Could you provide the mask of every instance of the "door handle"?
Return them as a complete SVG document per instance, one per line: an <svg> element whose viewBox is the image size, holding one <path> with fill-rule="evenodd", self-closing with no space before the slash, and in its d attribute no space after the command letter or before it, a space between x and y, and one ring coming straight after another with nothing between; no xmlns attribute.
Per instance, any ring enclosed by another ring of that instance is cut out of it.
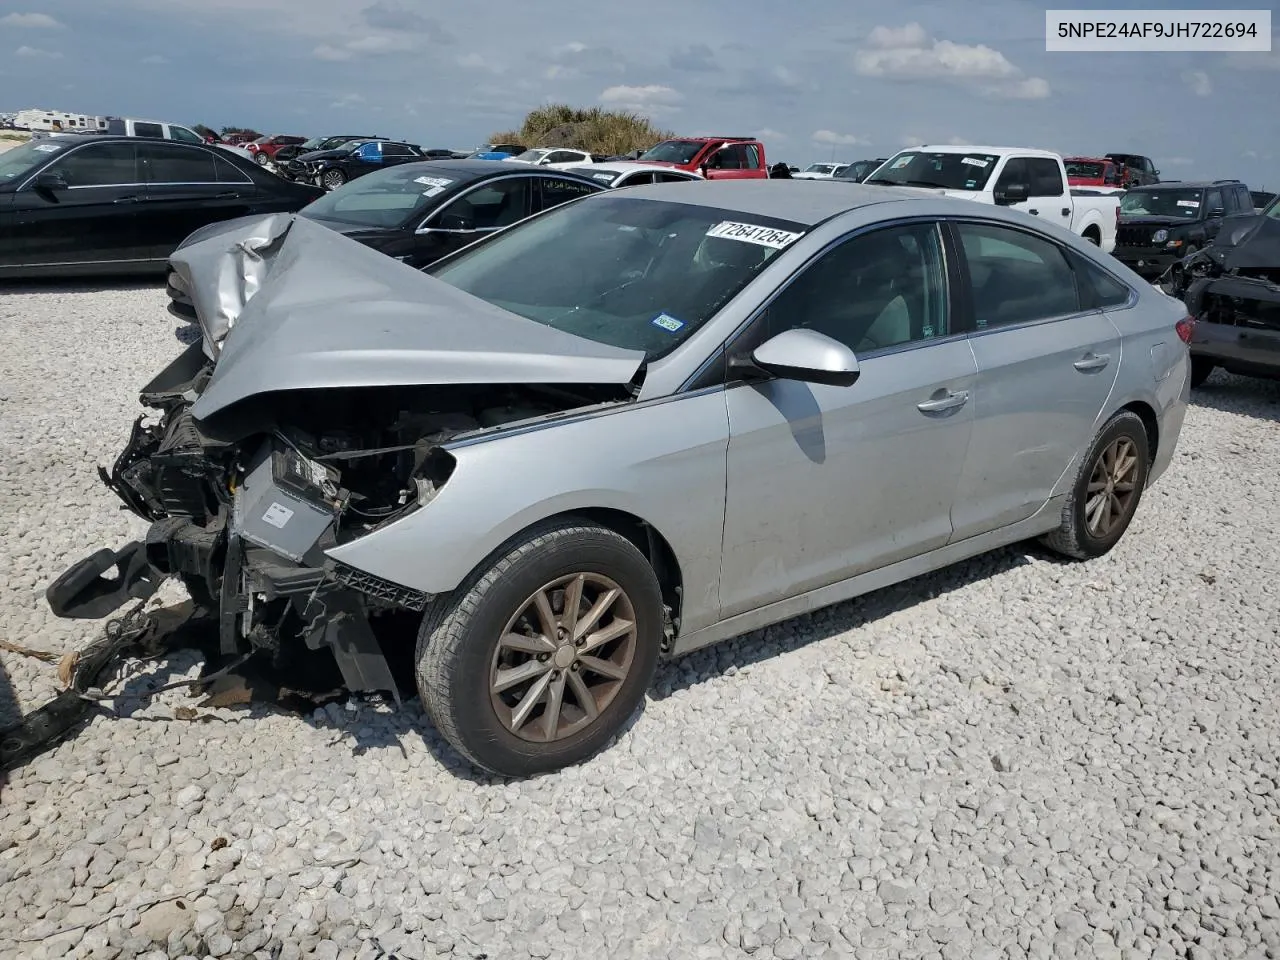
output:
<svg viewBox="0 0 1280 960"><path fill-rule="evenodd" d="M1095 354L1091 354L1077 361L1073 364L1076 369L1083 372L1089 372L1102 369L1107 366L1110 360L1110 354L1105 354L1099 355Z"/></svg>
<svg viewBox="0 0 1280 960"><path fill-rule="evenodd" d="M239 199L241 195L238 192L232 191L230 192L226 192L215 195L215 199Z"/></svg>
<svg viewBox="0 0 1280 960"><path fill-rule="evenodd" d="M140 199L137 195L119 198L112 202L116 204L131 203L139 202Z"/></svg>
<svg viewBox="0 0 1280 960"><path fill-rule="evenodd" d="M1029 213L1033 215L1039 215L1039 211L1036 209L1029 209Z"/></svg>
<svg viewBox="0 0 1280 960"><path fill-rule="evenodd" d="M1061 208L1061 214L1064 216L1070 216L1072 211L1070 207Z"/></svg>
<svg viewBox="0 0 1280 960"><path fill-rule="evenodd" d="M947 391L946 396L917 403L917 409L925 413L940 412L958 408L967 402L969 394L965 391L957 392Z"/></svg>

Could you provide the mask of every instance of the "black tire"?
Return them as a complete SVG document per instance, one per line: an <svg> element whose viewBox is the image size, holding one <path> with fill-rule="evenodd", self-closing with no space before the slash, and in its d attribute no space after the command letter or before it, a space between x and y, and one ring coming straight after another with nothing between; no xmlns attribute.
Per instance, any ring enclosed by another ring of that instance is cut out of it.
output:
<svg viewBox="0 0 1280 960"><path fill-rule="evenodd" d="M1150 464L1149 440L1144 423L1136 413L1123 409L1110 419L1097 435L1083 458L1063 511L1059 528L1042 537L1041 541L1050 549L1068 558L1081 560L1097 558L1109 552L1124 534L1137 510L1147 480ZM1137 462L1132 479L1134 489L1129 501L1113 526L1100 536L1090 532L1086 515L1090 481L1104 453L1122 437L1131 442L1136 453Z"/></svg>
<svg viewBox="0 0 1280 960"><path fill-rule="evenodd" d="M628 539L613 531L576 518L536 527L501 548L454 592L436 601L425 613L416 648L416 681L425 710L441 734L456 751L475 766L503 776L526 777L579 763L601 750L633 714L651 682L657 664L663 632L663 607L660 586L649 561ZM636 636L631 665L612 699L586 727L559 740L532 742L513 733L499 716L490 696L490 679L500 634L530 596L558 577L580 572L595 573L612 579L625 593L635 610Z"/></svg>
<svg viewBox="0 0 1280 960"><path fill-rule="evenodd" d="M1200 387L1212 374L1215 369L1215 364L1207 358L1191 356L1190 387L1195 388Z"/></svg>

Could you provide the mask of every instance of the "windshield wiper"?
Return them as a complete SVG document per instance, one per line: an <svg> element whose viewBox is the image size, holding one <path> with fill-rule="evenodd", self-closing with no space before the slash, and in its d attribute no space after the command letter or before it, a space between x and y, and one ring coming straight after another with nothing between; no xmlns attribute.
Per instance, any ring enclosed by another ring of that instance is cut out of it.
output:
<svg viewBox="0 0 1280 960"><path fill-rule="evenodd" d="M898 182L883 178L873 178L862 181L865 183L875 183L893 185Z"/></svg>

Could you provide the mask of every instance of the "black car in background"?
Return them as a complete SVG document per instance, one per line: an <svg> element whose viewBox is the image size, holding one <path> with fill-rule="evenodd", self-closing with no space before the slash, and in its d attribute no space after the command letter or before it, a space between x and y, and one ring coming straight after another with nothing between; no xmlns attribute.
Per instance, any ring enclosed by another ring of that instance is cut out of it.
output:
<svg viewBox="0 0 1280 960"><path fill-rule="evenodd" d="M832 180L847 180L861 183L876 169L881 165L886 162L888 158L879 158L881 159L863 160L855 161L838 170L833 176Z"/></svg>
<svg viewBox="0 0 1280 960"><path fill-rule="evenodd" d="M351 141L381 140L388 139L382 136L365 134L367 135L340 135L312 138L300 144L293 144L282 146L275 152L271 159L276 166L281 166L286 162L306 153L331 150Z"/></svg>
<svg viewBox="0 0 1280 960"><path fill-rule="evenodd" d="M1224 217L1254 214L1253 202L1247 186L1236 179L1192 182L1170 181L1130 188L1121 199L1116 244L1113 255L1140 275L1147 277L1159 276L1174 263L1190 256L1210 243L1221 228Z"/></svg>
<svg viewBox="0 0 1280 960"><path fill-rule="evenodd" d="M249 215L298 211L324 193L314 186L289 183L232 153L202 144L94 134L61 136L33 141L0 154L0 278L58 275L90 275L165 272L168 255L193 231L208 224Z"/></svg>
<svg viewBox="0 0 1280 960"><path fill-rule="evenodd" d="M416 145L398 141L368 140L348 143L320 155L304 155L298 158L300 170L293 178L311 182L328 190L334 190L353 180L383 168L427 159Z"/></svg>

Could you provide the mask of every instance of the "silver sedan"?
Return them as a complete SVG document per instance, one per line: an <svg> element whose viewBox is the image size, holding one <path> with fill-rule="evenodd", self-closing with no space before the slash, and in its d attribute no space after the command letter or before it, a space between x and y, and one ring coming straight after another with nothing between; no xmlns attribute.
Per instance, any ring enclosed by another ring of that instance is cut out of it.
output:
<svg viewBox="0 0 1280 960"><path fill-rule="evenodd" d="M1079 237L1023 214L915 190L779 180L645 186L584 197L484 238L420 273L302 218L279 216L236 223L185 246L171 260L205 335L142 392L161 419L138 426L107 482L133 511L153 522L147 541L86 558L48 591L62 616L98 616L174 575L222 622L225 653L264 647L280 657L329 648L352 689L394 688L376 629L384 612L420 611L416 681L428 713L454 748L482 769L523 776L581 761L603 747L639 705L659 661L1022 540L1037 538L1062 555L1083 560L1106 554L1126 531L1146 487L1170 465L1188 398L1188 321L1182 306ZM112 595L93 574L110 567L140 572Z"/></svg>

